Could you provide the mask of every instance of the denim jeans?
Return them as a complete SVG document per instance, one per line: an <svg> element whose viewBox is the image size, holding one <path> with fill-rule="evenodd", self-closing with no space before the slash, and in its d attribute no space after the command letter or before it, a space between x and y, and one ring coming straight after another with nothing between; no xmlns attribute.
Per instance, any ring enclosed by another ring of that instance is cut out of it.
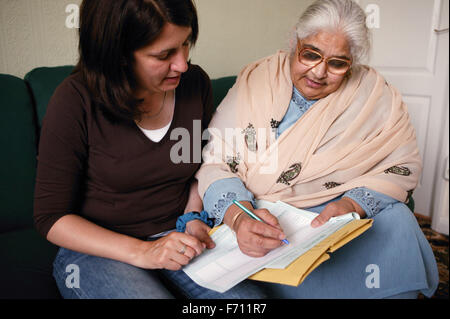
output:
<svg viewBox="0 0 450 319"><path fill-rule="evenodd" d="M202 287L193 282L183 271L155 270L146 270L113 260L82 254L61 248L54 262L54 276L63 298L82 298L159 299L184 297L191 299L244 299L279 298L292 299L315 298L414 298L420 291L427 297L432 296L439 282L438 270L433 253L414 216L404 204L398 203L387 207L374 217L373 227L332 254L330 260L326 261L311 273L299 287L245 280L223 294ZM372 287L366 283L369 277L374 274L369 266L374 266L378 269L379 285ZM323 210L324 204L307 210L319 212ZM76 274L79 278L78 282L72 279ZM79 269L78 274L72 269Z"/></svg>
<svg viewBox="0 0 450 319"><path fill-rule="evenodd" d="M246 280L223 294L201 287L194 282L181 270L177 271L163 270L147 270L135 267L131 265L110 259L92 256L69 250L64 248L60 248L53 265L53 275L63 298L70 299L169 299L178 298L201 299L259 299L268 297L264 290L259 288L256 283L250 280Z"/></svg>

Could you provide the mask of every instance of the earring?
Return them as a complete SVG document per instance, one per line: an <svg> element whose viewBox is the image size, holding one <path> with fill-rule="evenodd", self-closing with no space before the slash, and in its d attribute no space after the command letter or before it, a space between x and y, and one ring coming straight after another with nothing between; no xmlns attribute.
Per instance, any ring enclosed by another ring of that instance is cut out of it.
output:
<svg viewBox="0 0 450 319"><path fill-rule="evenodd" d="M352 74L352 68L351 68L347 71L346 76L347 77L349 78Z"/></svg>

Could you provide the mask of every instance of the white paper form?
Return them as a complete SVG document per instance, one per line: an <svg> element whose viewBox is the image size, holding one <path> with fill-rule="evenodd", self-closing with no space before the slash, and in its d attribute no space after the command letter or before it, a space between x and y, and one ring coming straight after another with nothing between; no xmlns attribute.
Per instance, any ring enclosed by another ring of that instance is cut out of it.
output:
<svg viewBox="0 0 450 319"><path fill-rule="evenodd" d="M267 268L284 268L301 255L353 219L352 213L332 219L320 227L314 229L309 224L318 214L299 209L281 202L273 203L262 201L257 201L257 208L267 208L272 214L278 218L280 224L290 243L273 250L263 257L258 258L247 256L240 251L235 234L228 226L224 225L217 230L211 237L216 244L215 249L207 250L202 254L191 261L183 270L193 281L202 286L222 293L262 269Z"/></svg>
<svg viewBox="0 0 450 319"><path fill-rule="evenodd" d="M332 218L326 223L320 227L314 228L310 226L313 219L319 215L319 214L297 208L280 201L275 204L260 201L256 204L258 208L268 208L272 214L277 217L279 223L290 243L291 249L265 266L265 268L285 269L290 264L317 244L351 221L359 218L358 213L351 213L337 217Z"/></svg>
<svg viewBox="0 0 450 319"><path fill-rule="evenodd" d="M258 258L247 256L240 251L235 234L230 230L228 226L222 225L211 237L216 244L215 248L204 252L199 256L194 259L187 265L182 270L195 282L199 285L222 293L226 291L255 273L264 268L266 264L283 254L288 245L271 251L266 256Z"/></svg>

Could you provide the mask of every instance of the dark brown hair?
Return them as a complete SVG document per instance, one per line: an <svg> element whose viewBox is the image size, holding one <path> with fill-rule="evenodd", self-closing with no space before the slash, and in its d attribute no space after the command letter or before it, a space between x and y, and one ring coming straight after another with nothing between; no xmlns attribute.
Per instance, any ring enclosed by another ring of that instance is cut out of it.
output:
<svg viewBox="0 0 450 319"><path fill-rule="evenodd" d="M133 90L136 86L136 81L133 69L134 58L133 53L137 50L150 44L158 37L166 23L192 28L190 43L194 45L198 36L198 21L196 9L192 0L83 0L80 10L79 51L79 61L74 72L80 72L95 102L110 120L132 120L140 115L138 108L140 102L133 94Z"/></svg>

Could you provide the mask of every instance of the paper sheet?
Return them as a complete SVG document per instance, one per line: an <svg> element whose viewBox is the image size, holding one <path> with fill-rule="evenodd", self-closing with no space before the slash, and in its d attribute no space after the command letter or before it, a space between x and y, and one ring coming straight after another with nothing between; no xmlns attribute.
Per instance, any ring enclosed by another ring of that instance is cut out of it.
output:
<svg viewBox="0 0 450 319"><path fill-rule="evenodd" d="M310 273L322 263L330 258L329 254L335 251L350 241L354 239L369 229L373 223L373 219L360 219L352 221L299 257L285 269L277 269L265 268L251 276L247 279L283 284L293 286L297 286L303 282Z"/></svg>
<svg viewBox="0 0 450 319"><path fill-rule="evenodd" d="M327 223L320 227L313 229L310 225L312 221L318 214L293 207L280 201L273 205L261 201L256 203L258 208L270 208L270 212L277 218L281 226L292 246L290 251L283 254L283 255L266 265L266 268L284 269L297 258L315 246L315 245L331 235L343 226L353 220L359 219L359 215L355 213L351 213L330 219Z"/></svg>
<svg viewBox="0 0 450 319"><path fill-rule="evenodd" d="M226 225L222 226L210 236L217 245L214 249L208 250L193 260L186 266L182 270L194 281L201 286L220 292L224 292L264 268L276 268L281 269L285 268L300 256L342 227L359 216L352 213L334 218L320 227L313 229L310 224L317 214L296 208L281 202L273 203L262 201L257 201L257 208L267 208L278 220L290 243L289 245L284 245L270 252L264 257L256 258L245 255L239 249L235 234Z"/></svg>

